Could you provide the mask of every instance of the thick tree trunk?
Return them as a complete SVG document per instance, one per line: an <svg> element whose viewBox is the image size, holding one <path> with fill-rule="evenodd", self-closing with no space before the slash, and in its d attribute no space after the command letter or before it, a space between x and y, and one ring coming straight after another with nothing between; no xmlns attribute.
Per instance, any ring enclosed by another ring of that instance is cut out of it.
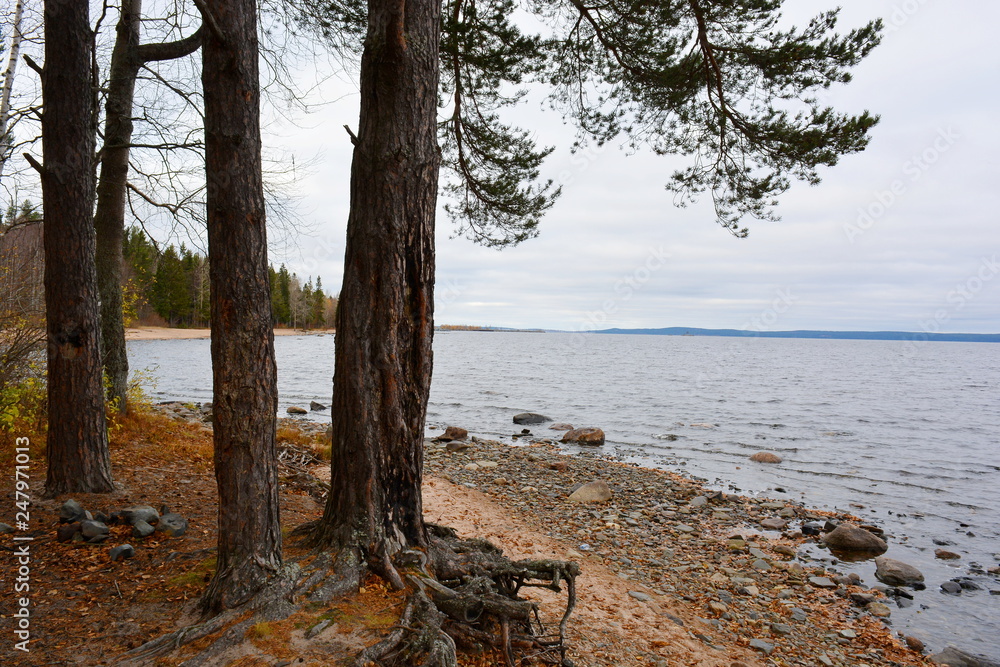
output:
<svg viewBox="0 0 1000 667"><path fill-rule="evenodd" d="M48 345L48 473L45 492L50 496L68 492L106 492L113 491L102 387L97 283L94 260L95 238L92 223L94 142L92 72L92 36L87 3L70 0L46 0L44 10L45 34L45 62L42 86L44 107L42 120L44 163L42 174L44 217L45 289Z"/></svg>
<svg viewBox="0 0 1000 667"><path fill-rule="evenodd" d="M333 400L332 488L316 537L321 544L355 551L370 562L381 563L404 547L426 545L427 537L422 516L421 488L424 424L432 367L434 251L434 223L440 157L436 139L440 2L436 0L369 0L369 26L361 65L361 107L359 131L354 152L344 280L338 309Z"/></svg>
<svg viewBox="0 0 1000 667"><path fill-rule="evenodd" d="M208 0L206 4L216 29L205 33L203 48L203 84L205 97L207 208L210 262L215 467L219 494L218 568L202 602L206 613L213 613L242 604L258 593L282 564L275 437L277 404L276 373L267 268L267 250L261 164L256 6L254 0Z"/></svg>
<svg viewBox="0 0 1000 667"><path fill-rule="evenodd" d="M121 284L123 255L125 192L129 167L130 145L133 131L132 114L135 85L139 64L137 54L142 0L123 0L110 68L106 106L104 141L97 192L97 203L94 220L97 237L97 272L101 303L102 359L109 382L108 397L123 412L127 411L128 360L126 350Z"/></svg>

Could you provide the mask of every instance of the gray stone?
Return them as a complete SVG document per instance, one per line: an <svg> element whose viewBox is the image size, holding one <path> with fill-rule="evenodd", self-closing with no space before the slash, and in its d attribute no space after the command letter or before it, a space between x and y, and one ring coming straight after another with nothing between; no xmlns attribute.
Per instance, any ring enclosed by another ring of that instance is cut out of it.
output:
<svg viewBox="0 0 1000 667"><path fill-rule="evenodd" d="M323 411L327 409L327 406L315 401L310 401L310 411Z"/></svg>
<svg viewBox="0 0 1000 667"><path fill-rule="evenodd" d="M823 542L833 550L853 552L869 552L875 554L881 554L886 552L888 548L885 541L866 530L855 525L845 523L836 527L822 538Z"/></svg>
<svg viewBox="0 0 1000 667"><path fill-rule="evenodd" d="M689 505L692 507L699 507L707 505L708 501L707 497L703 496L696 496L690 500Z"/></svg>
<svg viewBox="0 0 1000 667"><path fill-rule="evenodd" d="M796 607L791 609L791 615L793 619L799 622L803 622L807 620L808 616L806 612L800 608Z"/></svg>
<svg viewBox="0 0 1000 667"><path fill-rule="evenodd" d="M109 533L109 529L108 526L100 522L89 520L81 521L80 529L85 538L91 539L100 535L105 535Z"/></svg>
<svg viewBox="0 0 1000 667"><path fill-rule="evenodd" d="M550 430L558 430L567 431L573 429L573 425L566 423L556 423L549 426Z"/></svg>
<svg viewBox="0 0 1000 667"><path fill-rule="evenodd" d="M447 451L454 452L459 452L467 450L472 446L470 443L457 440L452 440L447 443L445 447Z"/></svg>
<svg viewBox="0 0 1000 667"><path fill-rule="evenodd" d="M324 619L308 629L305 635L306 639L311 639L319 634L332 624L332 619Z"/></svg>
<svg viewBox="0 0 1000 667"><path fill-rule="evenodd" d="M837 588L837 584L827 577L823 577L813 576L808 579L809 583L818 588Z"/></svg>
<svg viewBox="0 0 1000 667"><path fill-rule="evenodd" d="M765 560L759 558L752 563L752 567L756 570L761 571L768 571L771 569L771 565Z"/></svg>
<svg viewBox="0 0 1000 667"><path fill-rule="evenodd" d="M924 582L924 575L916 568L900 561L884 557L875 558L876 568L876 577L884 583L894 586L906 586Z"/></svg>
<svg viewBox="0 0 1000 667"><path fill-rule="evenodd" d="M89 544L100 544L107 540L111 535L107 533L103 533L93 536L85 541Z"/></svg>
<svg viewBox="0 0 1000 667"><path fill-rule="evenodd" d="M962 586L958 582L952 581L947 581L941 584L941 590L946 593L954 595L959 595L962 591Z"/></svg>
<svg viewBox="0 0 1000 667"><path fill-rule="evenodd" d="M652 597L645 593L638 591L629 591L628 594L635 599L641 602L648 602L652 600Z"/></svg>
<svg viewBox="0 0 1000 667"><path fill-rule="evenodd" d="M110 550L109 554L112 561L122 560L131 558L136 554L134 549L129 543L115 547Z"/></svg>
<svg viewBox="0 0 1000 667"><path fill-rule="evenodd" d="M929 657L930 661L937 664L946 664L952 667L1000 667L1000 664L986 657L978 655L971 654L951 646L938 653Z"/></svg>
<svg viewBox="0 0 1000 667"><path fill-rule="evenodd" d="M749 643L750 647L763 653L766 655L770 655L774 650L775 646L774 645L759 639L753 639Z"/></svg>
<svg viewBox="0 0 1000 667"><path fill-rule="evenodd" d="M779 635L790 635L793 631L792 627L786 624L774 623L770 627L772 633Z"/></svg>
<svg viewBox="0 0 1000 667"><path fill-rule="evenodd" d="M161 532L170 537L178 537L184 535L188 527L188 521L180 515L175 513L168 513L161 516L156 526L156 531Z"/></svg>
<svg viewBox="0 0 1000 667"><path fill-rule="evenodd" d="M138 505L121 510L120 515L125 523L131 525L140 520L150 524L155 524L159 519L160 515L155 509L147 505Z"/></svg>
<svg viewBox="0 0 1000 667"><path fill-rule="evenodd" d="M68 499L60 506L59 515L60 521L64 523L71 523L85 518L86 514L82 506L75 499Z"/></svg>
<svg viewBox="0 0 1000 667"><path fill-rule="evenodd" d="M134 537L143 538L153 534L156 528L144 521L140 520L134 522L132 525L133 529L132 532Z"/></svg>
<svg viewBox="0 0 1000 667"><path fill-rule="evenodd" d="M571 493L568 499L574 502L604 502L612 499L612 491L606 482L598 480L584 484Z"/></svg>
<svg viewBox="0 0 1000 667"><path fill-rule="evenodd" d="M788 522L783 519L775 517L764 519L760 525L765 529L778 531L782 530L786 527Z"/></svg>
<svg viewBox="0 0 1000 667"><path fill-rule="evenodd" d="M513 423L522 425L539 424L550 420L550 419L540 414L534 413L519 413L513 417Z"/></svg>

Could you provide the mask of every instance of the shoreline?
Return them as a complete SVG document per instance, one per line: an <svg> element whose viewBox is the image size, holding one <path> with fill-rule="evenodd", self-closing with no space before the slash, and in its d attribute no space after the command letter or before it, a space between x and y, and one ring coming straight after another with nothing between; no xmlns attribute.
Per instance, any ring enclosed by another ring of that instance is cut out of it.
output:
<svg viewBox="0 0 1000 667"><path fill-rule="evenodd" d="M597 453L567 454L546 441L518 446L475 437L450 443L426 440L424 470L424 511L426 520L455 528L464 536L488 538L513 558L552 557L580 562L582 569L572 624L577 665L666 666L684 664L713 666L795 664L845 667L866 664L919 665L932 664L886 624L892 598L799 549L816 542L794 528L801 521L862 521L849 513L809 509L793 501L750 498L716 491L683 475L610 460ZM604 480L614 493L608 502L574 503L566 498L576 484ZM317 440L326 429L322 424L298 418L279 418L279 429L295 428ZM309 472L322 483L329 479L329 465L313 464ZM760 525L768 520L788 523L777 530Z"/></svg>
<svg viewBox="0 0 1000 667"><path fill-rule="evenodd" d="M209 339L211 335L211 328L184 328L144 326L126 328L126 341L139 340L176 340ZM321 335L334 333L334 329L310 329L274 328L274 336Z"/></svg>

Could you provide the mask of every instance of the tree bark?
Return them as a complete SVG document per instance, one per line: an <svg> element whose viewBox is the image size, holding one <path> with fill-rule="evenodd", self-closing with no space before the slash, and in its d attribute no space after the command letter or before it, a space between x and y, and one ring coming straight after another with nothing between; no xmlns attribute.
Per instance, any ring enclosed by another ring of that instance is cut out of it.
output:
<svg viewBox="0 0 1000 667"><path fill-rule="evenodd" d="M125 196L128 179L130 150L133 132L133 115L135 85L140 67L147 61L177 59L193 53L201 44L201 29L189 37L174 42L140 45L142 0L121 0L121 10L110 67L107 97L105 107L105 127L94 223L97 234L97 271L101 302L102 358L109 382L107 399L116 403L121 412L127 412L128 361L125 336L122 291L123 243L125 222Z"/></svg>
<svg viewBox="0 0 1000 667"><path fill-rule="evenodd" d="M213 30L205 32L203 47L203 79L205 115L208 237L210 260L212 351L214 391L214 459L219 496L218 567L202 602L206 614L244 604L262 589L282 564L275 434L277 405L276 372L267 268L267 249L261 163L256 5L254 0L208 0L199 4Z"/></svg>
<svg viewBox="0 0 1000 667"><path fill-rule="evenodd" d="M94 221L97 237L97 273L101 304L102 359L109 383L107 398L123 413L127 412L128 363L125 339L121 281L123 260L122 247L124 234L125 192L129 167L130 145L133 131L132 115L135 84L139 66L136 51L138 47L142 0L122 0L116 38L110 66L107 98L105 108L105 129Z"/></svg>
<svg viewBox="0 0 1000 667"><path fill-rule="evenodd" d="M405 547L427 545L421 497L424 426L432 366L434 251L435 210L440 158L436 137L440 3L435 0L368 0L369 20L361 67L361 101L360 122L353 159L344 279L336 325L335 375L332 406L333 432L331 492L315 536L319 543L335 548L354 550L370 562L381 563Z"/></svg>
<svg viewBox="0 0 1000 667"><path fill-rule="evenodd" d="M8 155L8 150L2 146L8 132L10 116L10 101L12 93L13 83L19 56L22 39L23 0L15 0L14 16L12 21L8 63L3 75L3 83L0 92L0 182L2 182L2 174Z"/></svg>
<svg viewBox="0 0 1000 667"><path fill-rule="evenodd" d="M48 377L47 496L70 492L109 492L113 490L101 375L97 280L94 261L95 237L92 224L94 175L93 168L95 134L93 122L92 57L93 40L87 3L70 0L46 0L44 10L45 38L45 62L42 86L44 109L42 117L44 166L41 170L44 211L45 296L46 300Z"/></svg>

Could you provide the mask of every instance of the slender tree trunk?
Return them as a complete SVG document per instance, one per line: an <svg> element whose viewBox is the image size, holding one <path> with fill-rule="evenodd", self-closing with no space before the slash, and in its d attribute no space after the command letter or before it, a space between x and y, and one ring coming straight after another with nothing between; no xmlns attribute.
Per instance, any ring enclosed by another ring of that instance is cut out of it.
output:
<svg viewBox="0 0 1000 667"><path fill-rule="evenodd" d="M95 133L93 124L92 57L93 34L90 28L88 4L77 0L46 0L44 10L45 36L45 62L42 86L44 108L42 120L44 163L42 178L44 213L45 288L48 344L48 408L49 424L47 442L48 472L45 491L50 496L68 492L108 492L113 490L102 387L97 283L94 260L95 238L92 222L94 188L93 166Z"/></svg>
<svg viewBox="0 0 1000 667"><path fill-rule="evenodd" d="M128 364L122 298L123 243L125 223L125 201L133 127L132 119L136 78L144 62L176 59L192 54L201 45L201 29L184 39L166 43L139 44L143 0L121 0L121 10L110 68L105 114L105 129L94 223L97 234L97 271L101 302L102 358L109 381L108 400L117 401L120 411L127 411Z"/></svg>
<svg viewBox="0 0 1000 667"><path fill-rule="evenodd" d="M97 203L94 220L97 237L97 272L101 303L102 359L109 382L107 399L116 403L122 412L127 412L128 362L126 348L122 299L122 276L125 203L125 192L129 167L130 145L133 131L132 114L135 85L139 64L137 56L142 0L123 0L110 67L106 107L104 141L97 192Z"/></svg>
<svg viewBox="0 0 1000 667"><path fill-rule="evenodd" d="M434 244L435 209L440 157L436 139L440 1L434 0L369 0L369 22L361 69L361 101L360 124L353 159L344 282L338 310L332 411L333 435L331 491L317 535L319 541L337 549L353 549L370 562L381 563L404 547L426 545L427 537L422 516L421 492L424 425L432 368Z"/></svg>
<svg viewBox="0 0 1000 667"><path fill-rule="evenodd" d="M14 16L11 28L11 42L7 67L3 75L3 83L0 92L0 182L2 182L2 174L8 155L4 140L8 132L10 116L10 101L12 93L13 82L20 51L20 47L23 37L22 31L23 9L23 0L15 0Z"/></svg>
<svg viewBox="0 0 1000 667"><path fill-rule="evenodd" d="M219 496L218 567L203 600L204 611L212 613L243 604L259 591L282 564L275 437L277 404L276 373L269 293L265 217L261 165L256 7L255 0L207 0L207 13L215 20L215 30L205 32L203 48L203 84L205 100L207 204L214 402L214 457Z"/></svg>

